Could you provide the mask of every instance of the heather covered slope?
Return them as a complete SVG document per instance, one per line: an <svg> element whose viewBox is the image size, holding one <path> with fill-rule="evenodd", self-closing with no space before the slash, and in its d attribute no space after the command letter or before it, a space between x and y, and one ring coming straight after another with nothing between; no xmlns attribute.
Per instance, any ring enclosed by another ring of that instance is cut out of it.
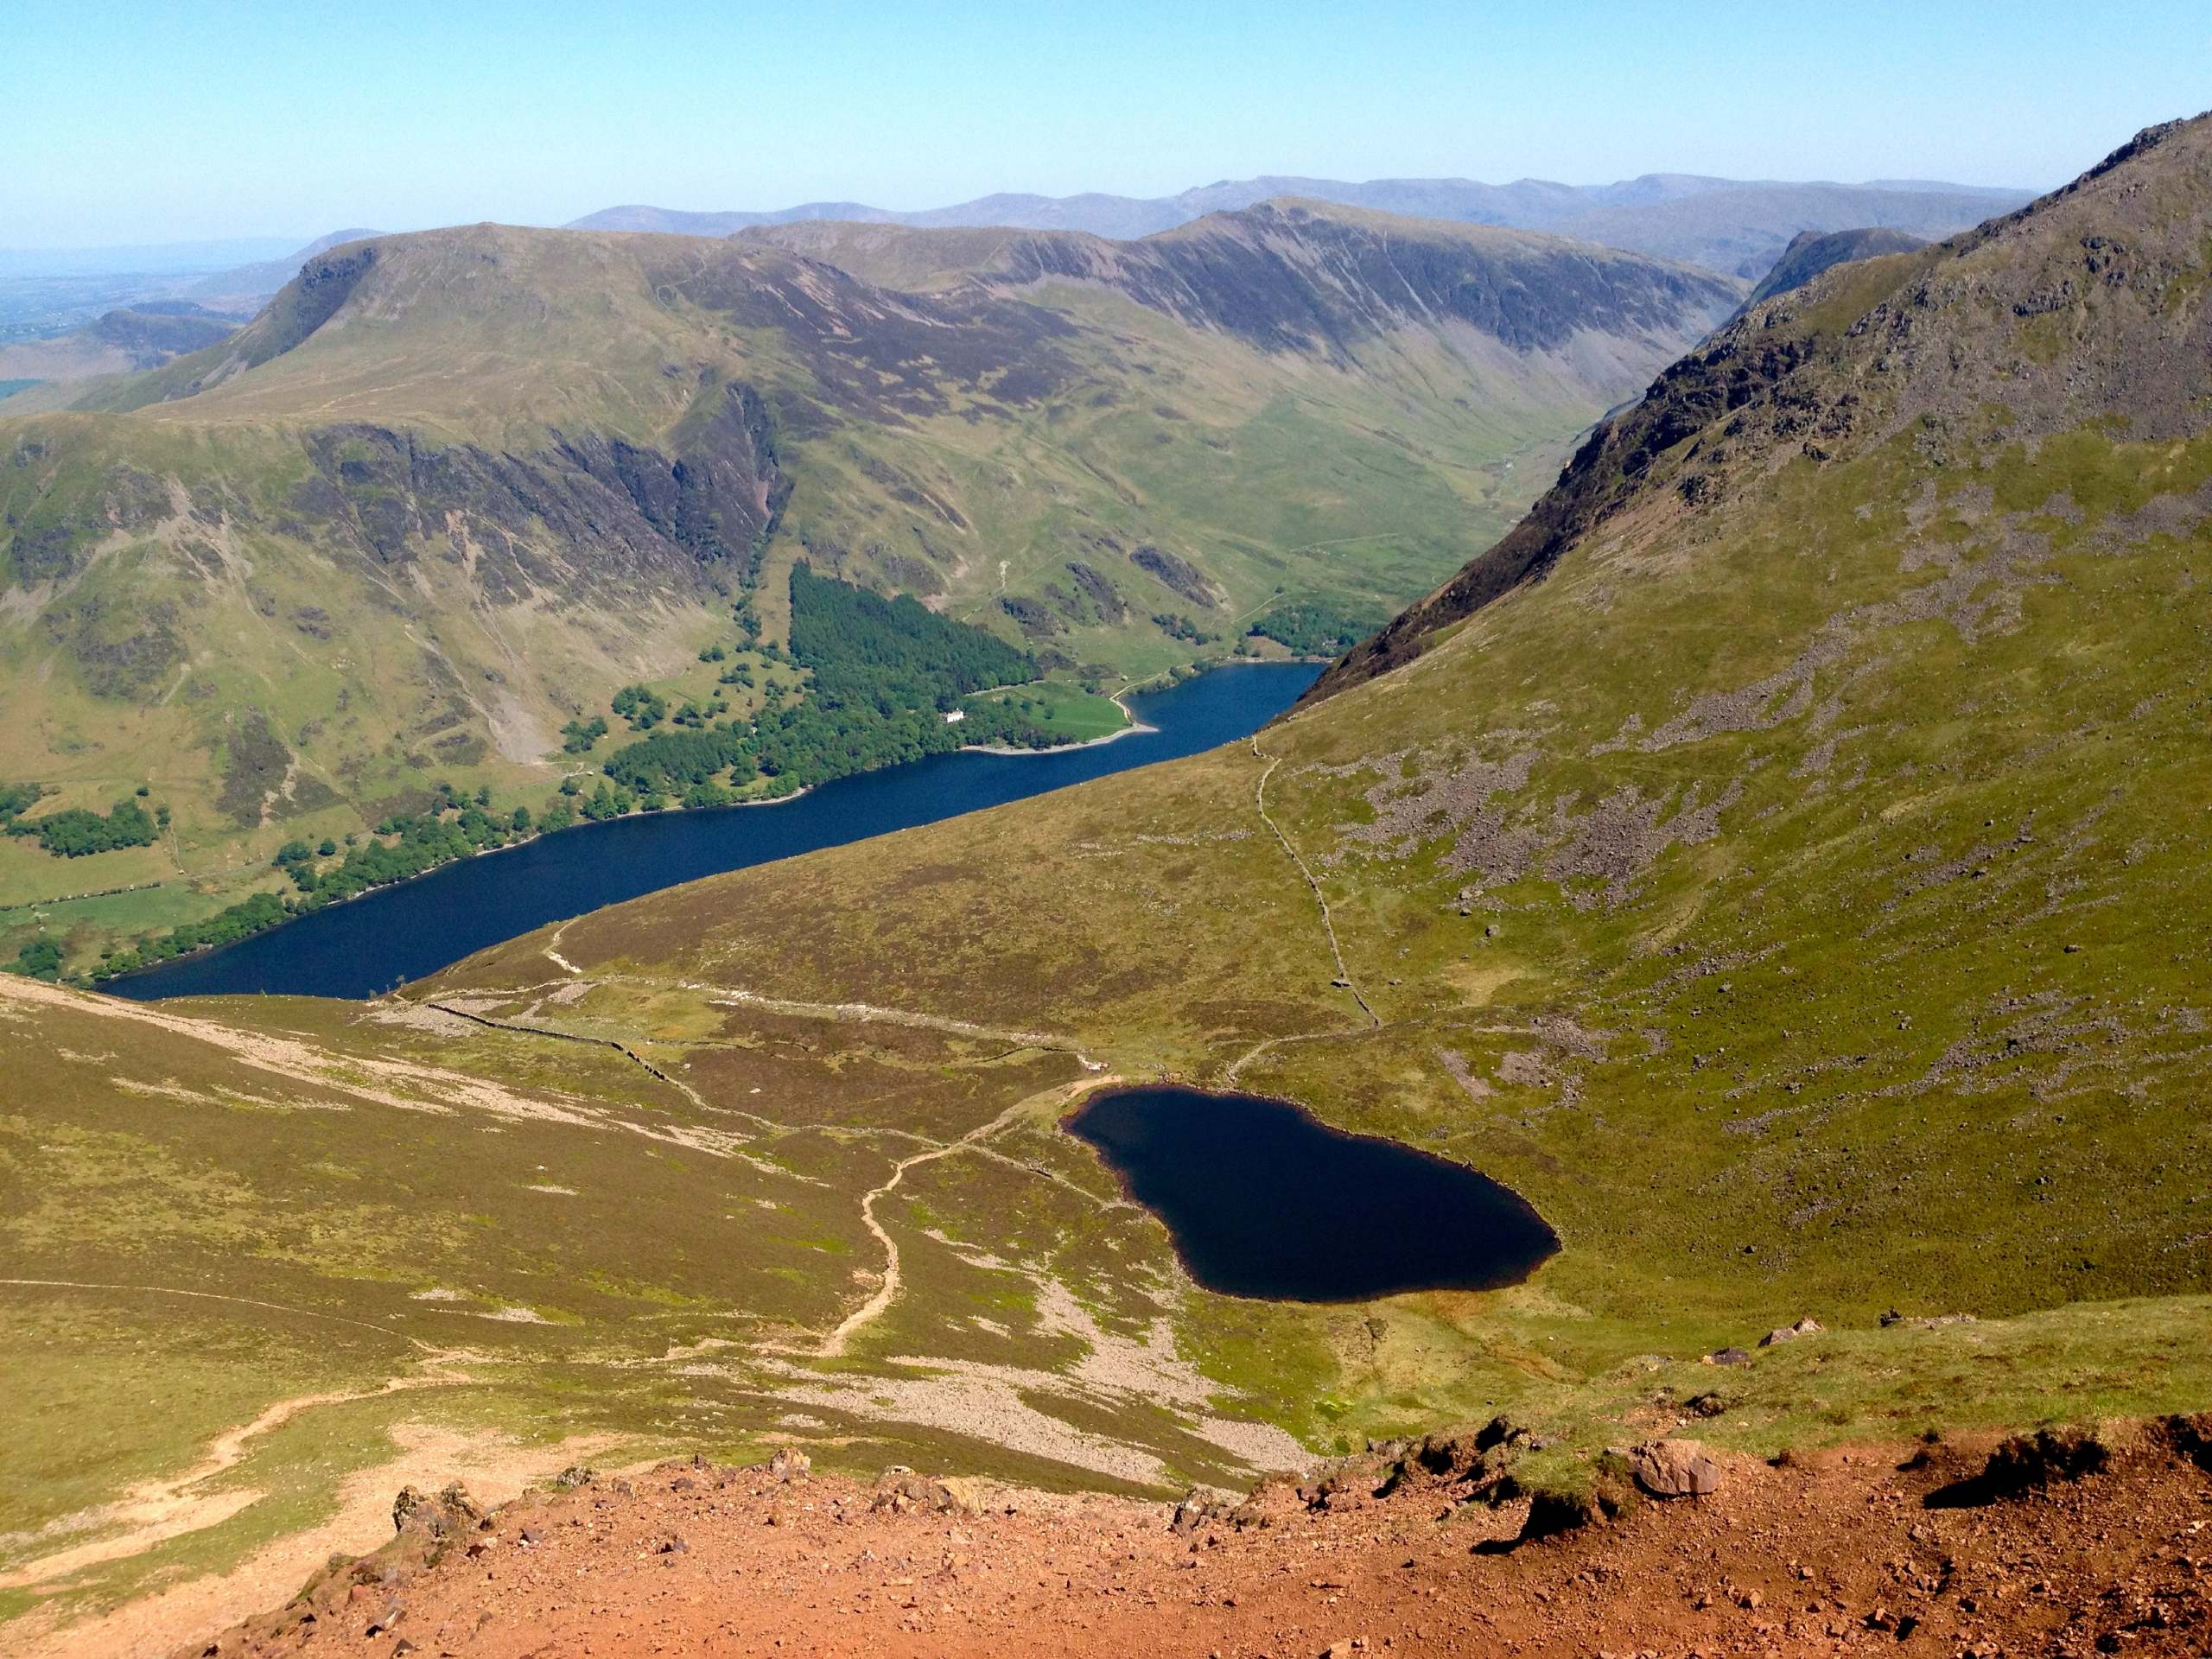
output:
<svg viewBox="0 0 2212 1659"><path fill-rule="evenodd" d="M1620 256L1597 256L1591 283L1545 303L1536 334L1510 305L1448 318L1360 290L1389 275L1283 256L1348 232L1312 215L1270 237L1265 323L1181 315L1070 276L933 294L903 293L780 249L692 239L480 228L358 241L327 251L237 334L140 378L97 385L77 410L0 423L0 781L44 784L52 806L102 810L143 783L175 810L173 837L61 874L19 841L0 842L0 904L130 887L159 894L104 910L0 911L0 958L43 925L79 964L113 934L206 912L281 878L257 860L418 810L436 782L541 812L563 767L597 768L603 753L563 753L564 725L601 717L625 683L749 718L773 685L804 695L803 677L752 646L781 644L793 564L925 601L1033 652L1048 671L1107 684L1224 653L1275 605L1317 601L1377 614L1425 588L1517 512L1570 436L1728 309L1731 285ZM1508 296L1543 288L1544 260L1508 248L1488 266Z"/></svg>
<svg viewBox="0 0 2212 1659"><path fill-rule="evenodd" d="M2016 512L2041 505L2034 489L2065 495L2103 443L2190 441L2202 420L2209 331L2202 315L2205 122L2200 120L2148 132L2076 182L2002 220L1931 248L1845 265L1806 287L1753 307L1655 380L1638 404L1594 435L1522 523L1439 591L1338 664L1310 696L1314 699L1409 659L1459 621L1522 582L1542 577L1577 545L1614 546L1613 519L1682 529L1690 538L1742 516L1732 499L1754 483L1769 496L1806 471L1898 450L1910 484L1954 486L1969 474ZM2111 506L2113 496L2084 479L2094 504ZM2190 528L2195 515L2186 504L2171 510Z"/></svg>
<svg viewBox="0 0 2212 1659"><path fill-rule="evenodd" d="M1653 338L1685 314L1713 305L1728 286L1705 272L1539 233L1447 224L1287 198L1209 216L1138 242L1119 242L1080 232L912 229L871 224L812 223L747 230L743 244L782 248L886 285L935 290L962 288L1020 294L1061 281L1103 287L1199 330L1228 334L1270 352L1349 352L1359 340L1426 324L1446 331L1456 326L1522 353L1571 353L1580 338Z"/></svg>

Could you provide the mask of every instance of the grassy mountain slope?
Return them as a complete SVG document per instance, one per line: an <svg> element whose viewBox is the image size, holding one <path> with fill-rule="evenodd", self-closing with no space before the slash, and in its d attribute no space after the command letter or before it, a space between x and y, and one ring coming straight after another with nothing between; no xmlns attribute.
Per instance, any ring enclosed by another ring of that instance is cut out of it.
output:
<svg viewBox="0 0 2212 1659"><path fill-rule="evenodd" d="M112 310L82 327L58 336L0 347L0 378L67 382L134 372L156 367L223 339L237 327L233 321L207 313L189 302L154 301L144 307Z"/></svg>
<svg viewBox="0 0 2212 1659"><path fill-rule="evenodd" d="M1699 1435L1744 1452L2202 1405L2209 1389L2206 911L2212 865L2202 594L2212 472L2202 369L2212 336L2212 119L2158 131L2013 219L1936 249L1839 267L1732 324L1586 446L1534 523L1251 745L636 901L513 942L370 1009L270 1000L150 1009L0 981L0 1041L29 1104L0 1128L0 1219L13 1268L2 1381L38 1432L11 1440L0 1611L41 1620L224 1563L327 1510L341 1476L441 1429L464 1460L513 1440L541 1466L669 1445L745 1450L772 1431L862 1469L889 1455L1086 1484L1234 1478L1306 1446L1503 1409L1551 1440L1519 1467L1529 1484L1587 1490L1589 1455L1699 1413ZM1284 1093L1335 1122L1456 1155L1515 1185L1560 1233L1562 1251L1518 1288L1333 1307L1266 1306L1202 1293L1056 1118L1084 1084L1166 1074ZM179 1484L197 1448L278 1402L325 1395L202 1487ZM114 1497L141 1482L213 1503L167 1533ZM1717 1369L1696 1357L1810 1313L1827 1327ZM163 1379L159 1408L87 1376Z"/></svg>
<svg viewBox="0 0 2212 1659"><path fill-rule="evenodd" d="M1386 608L1423 589L1520 509L1569 435L1728 308L1729 285L1644 261L1399 226L1394 233L1432 285L1488 281L1483 308L1463 316L1360 289L1406 276L1284 256L1357 231L1310 214L1267 238L1224 228L1229 292L1268 296L1263 319L1149 304L1129 290L1039 272L1019 286L906 295L774 247L488 227L377 239L329 249L237 334L140 378L95 385L78 409L1 423L0 779L48 785L53 805L99 808L145 784L175 811L162 843L60 870L20 840L0 845L2 957L41 927L83 954L110 934L213 909L276 878L263 862L283 842L353 835L422 804L435 780L537 810L564 767L594 768L604 754L561 753L561 728L600 715L616 687L645 682L676 703L721 695L741 718L792 670L741 651L753 686L722 687L701 651L740 643L735 606L780 641L789 572L798 561L990 628L1071 677L1145 677L1227 647L1268 606L1314 596ZM1533 334L1512 304L1564 260L1592 274ZM118 887L142 893L60 910L29 902Z"/></svg>

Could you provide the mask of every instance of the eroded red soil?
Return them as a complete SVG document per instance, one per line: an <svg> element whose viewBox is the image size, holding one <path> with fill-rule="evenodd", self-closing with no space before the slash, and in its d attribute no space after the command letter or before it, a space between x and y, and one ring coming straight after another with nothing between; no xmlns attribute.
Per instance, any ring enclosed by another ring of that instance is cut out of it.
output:
<svg viewBox="0 0 2212 1659"><path fill-rule="evenodd" d="M1065 1497L907 1479L912 1500L847 1478L681 1464L516 1503L488 1517L426 1509L388 1550L332 1574L290 1605L184 1654L453 1655L510 1659L690 1653L774 1656L1273 1656L1410 1654L2202 1654L2212 1649L2212 1478L2165 1436L2143 1430L2119 1439L2105 1471L2010 1497L1929 1508L1927 1497L1981 1471L1989 1445L1851 1451L1783 1467L1727 1459L1711 1496L1635 1503L1617 1521L1510 1548L1528 1505L1462 1501L1464 1485L1415 1470L1382 1497L1354 1478L1317 1509L1287 1489L1262 1490L1236 1523L1219 1516L1179 1533L1169 1508L1109 1497ZM977 1512L937 1509L950 1497Z"/></svg>

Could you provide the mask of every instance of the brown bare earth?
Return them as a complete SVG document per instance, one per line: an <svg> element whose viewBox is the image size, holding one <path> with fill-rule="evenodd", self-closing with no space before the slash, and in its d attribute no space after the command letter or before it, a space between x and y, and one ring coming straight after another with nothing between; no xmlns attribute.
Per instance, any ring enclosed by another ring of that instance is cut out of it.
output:
<svg viewBox="0 0 2212 1659"><path fill-rule="evenodd" d="M1390 1653L1670 1654L2201 1654L2212 1638L2212 1462L2201 1419L2022 1442L1917 1445L1834 1451L1779 1466L1720 1456L1700 1471L1710 1493L1663 1501L1634 1495L1626 1470L1605 1499L1618 1518L1522 1541L1529 1506L1485 1478L1484 1435L1439 1436L1351 1460L1301 1488L1271 1484L1242 1502L1168 1507L1107 1497L1058 1497L890 1471L875 1486L779 1464L741 1469L683 1461L525 1498L485 1516L461 1499L424 1500L378 1554L335 1568L287 1606L182 1655L430 1654L543 1659L607 1654L1346 1656Z"/></svg>

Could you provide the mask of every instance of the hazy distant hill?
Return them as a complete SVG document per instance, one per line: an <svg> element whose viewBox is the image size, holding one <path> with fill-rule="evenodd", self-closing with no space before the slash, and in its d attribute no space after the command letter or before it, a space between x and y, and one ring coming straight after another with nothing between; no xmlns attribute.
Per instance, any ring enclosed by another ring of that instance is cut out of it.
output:
<svg viewBox="0 0 2212 1659"><path fill-rule="evenodd" d="M1297 197L1424 218L1538 230L1698 264L1751 280L1763 275L1798 233L1873 226L1927 238L1948 234L2023 204L2027 192L1929 181L1881 181L1859 185L1736 181L1688 175L1650 175L1605 186L1572 186L1529 179L1501 186L1460 179L1344 181L1274 175L1224 181L1154 200L1095 194L1061 198L1001 194L938 209L898 213L852 203L813 203L769 212L690 213L638 205L610 208L575 221L572 228L723 235L761 226L831 220L935 228L998 226L1082 231L1120 239L1151 235L1213 212L1241 209L1270 198Z"/></svg>
<svg viewBox="0 0 2212 1659"><path fill-rule="evenodd" d="M0 347L0 378L66 382L152 369L226 337L238 326L235 319L221 316L189 302L154 300L108 312L92 322L65 334Z"/></svg>

